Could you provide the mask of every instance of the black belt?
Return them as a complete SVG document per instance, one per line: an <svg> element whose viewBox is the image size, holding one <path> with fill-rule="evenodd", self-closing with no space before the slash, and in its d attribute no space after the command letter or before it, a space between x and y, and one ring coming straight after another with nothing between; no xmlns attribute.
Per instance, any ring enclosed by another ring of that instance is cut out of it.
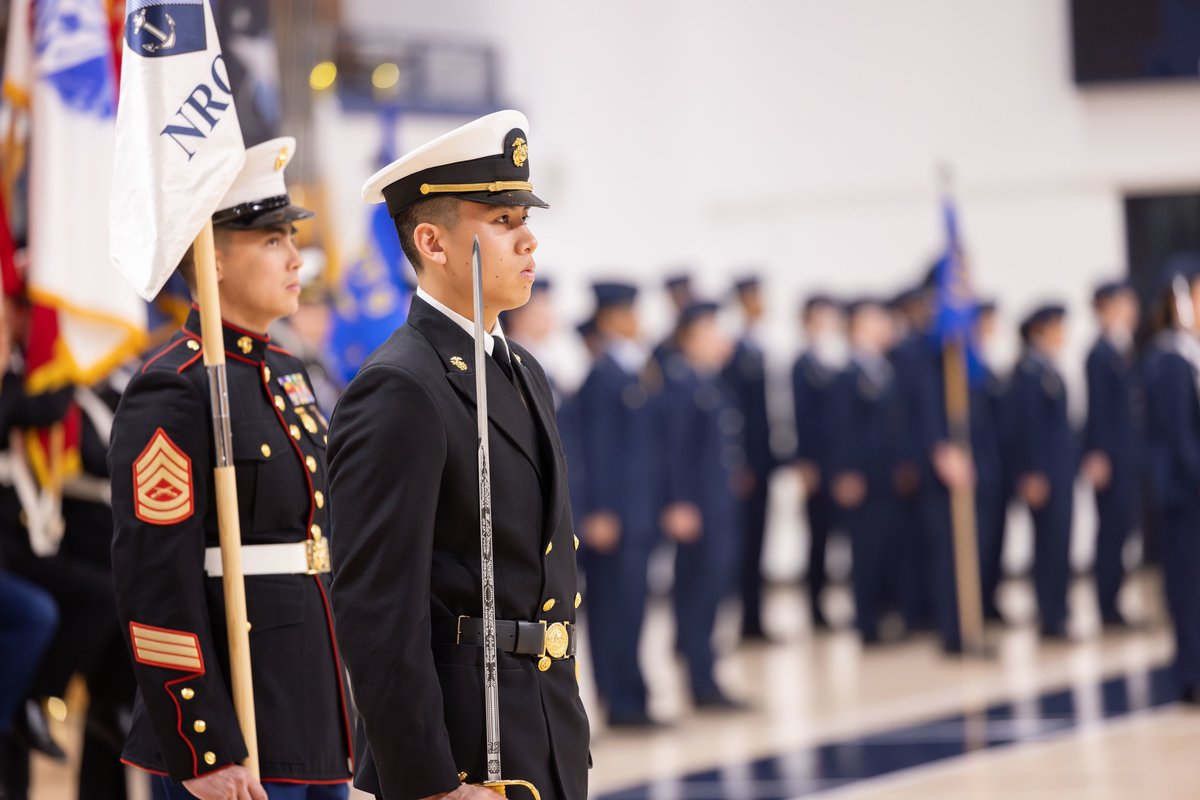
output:
<svg viewBox="0 0 1200 800"><path fill-rule="evenodd" d="M575 623L496 620L497 649L510 654L540 657L567 658L575 656L576 628ZM434 624L434 644L452 644L476 646L484 646L483 619L462 616L455 619L446 619Z"/></svg>

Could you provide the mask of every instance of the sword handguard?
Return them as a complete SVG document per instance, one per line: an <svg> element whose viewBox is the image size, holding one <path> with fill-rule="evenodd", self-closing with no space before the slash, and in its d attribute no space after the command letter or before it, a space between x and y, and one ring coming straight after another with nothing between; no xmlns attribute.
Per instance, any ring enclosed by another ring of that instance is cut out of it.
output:
<svg viewBox="0 0 1200 800"><path fill-rule="evenodd" d="M499 780L485 782L477 785L493 790L501 796L507 798L507 791L508 787L515 786L523 787L529 791L532 796L533 800L541 800L540 794L536 787L530 782L521 780Z"/></svg>

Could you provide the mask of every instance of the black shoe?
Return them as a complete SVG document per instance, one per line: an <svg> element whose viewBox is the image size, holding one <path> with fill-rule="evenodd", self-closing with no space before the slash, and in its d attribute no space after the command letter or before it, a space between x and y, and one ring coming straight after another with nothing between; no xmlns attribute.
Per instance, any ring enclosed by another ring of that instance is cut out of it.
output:
<svg viewBox="0 0 1200 800"><path fill-rule="evenodd" d="M49 724L39 700L31 698L26 700L23 711L18 710L14 731L30 750L40 752L55 761L62 762L67 761L67 755L52 737Z"/></svg>
<svg viewBox="0 0 1200 800"><path fill-rule="evenodd" d="M752 706L747 703L731 698L719 690L714 691L697 696L694 701L695 707L699 710L721 712L743 712L752 710Z"/></svg>
<svg viewBox="0 0 1200 800"><path fill-rule="evenodd" d="M668 729L670 725L651 718L645 711L637 712L614 713L609 715L608 722L608 728L615 729L649 731Z"/></svg>

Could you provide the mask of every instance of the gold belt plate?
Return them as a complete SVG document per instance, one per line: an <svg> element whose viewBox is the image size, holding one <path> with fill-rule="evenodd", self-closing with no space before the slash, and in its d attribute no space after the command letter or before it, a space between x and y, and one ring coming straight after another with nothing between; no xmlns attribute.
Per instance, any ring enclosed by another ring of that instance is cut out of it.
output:
<svg viewBox="0 0 1200 800"><path fill-rule="evenodd" d="M544 636L544 652L555 659L560 659L566 656L569 648L569 635L566 625L560 621L547 626Z"/></svg>

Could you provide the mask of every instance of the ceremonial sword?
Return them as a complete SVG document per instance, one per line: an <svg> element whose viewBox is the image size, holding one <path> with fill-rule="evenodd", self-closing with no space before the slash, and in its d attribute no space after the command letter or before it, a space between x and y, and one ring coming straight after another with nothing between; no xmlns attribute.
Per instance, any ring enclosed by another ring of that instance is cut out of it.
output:
<svg viewBox="0 0 1200 800"><path fill-rule="evenodd" d="M493 537L486 365L485 335L483 317L482 267L479 241L477 235L473 242L472 269L474 332L474 352L478 446L478 474L484 645L483 673L484 677L487 779L484 785L504 795L507 786L518 785L527 788L536 800L540 800L540 793L531 783L519 780L503 780L501 776L501 752Z"/></svg>

